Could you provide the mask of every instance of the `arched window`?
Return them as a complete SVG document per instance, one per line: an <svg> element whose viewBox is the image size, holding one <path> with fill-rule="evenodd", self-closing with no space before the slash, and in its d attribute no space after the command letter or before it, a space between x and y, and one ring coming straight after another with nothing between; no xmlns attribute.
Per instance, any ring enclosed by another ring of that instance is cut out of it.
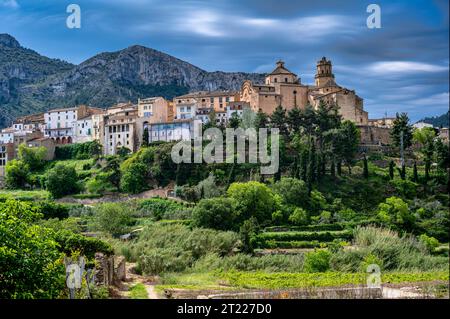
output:
<svg viewBox="0 0 450 319"><path fill-rule="evenodd" d="M285 78L285 83L289 82L288 81L288 78Z"/></svg>

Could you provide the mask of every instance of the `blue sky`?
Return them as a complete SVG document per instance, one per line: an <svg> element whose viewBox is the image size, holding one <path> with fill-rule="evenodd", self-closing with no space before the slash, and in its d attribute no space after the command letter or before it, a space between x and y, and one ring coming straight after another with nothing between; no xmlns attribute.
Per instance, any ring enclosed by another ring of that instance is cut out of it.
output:
<svg viewBox="0 0 450 319"><path fill-rule="evenodd" d="M332 59L337 83L355 90L364 99L370 118L382 117L386 113L390 116L405 110L414 121L426 116L440 115L449 109L449 0L366 1L362 0L313 0L307 1L285 0L43 0L0 0L0 33L12 34L21 44L49 57L60 58L77 64L100 52L119 50L137 43L165 52L209 71L270 72L276 60L284 59L287 67L300 76L303 83L313 83L316 60L323 56ZM81 6L82 29L67 29L66 24L66 7L73 2ZM372 3L380 4L382 29L367 29L367 6Z"/></svg>

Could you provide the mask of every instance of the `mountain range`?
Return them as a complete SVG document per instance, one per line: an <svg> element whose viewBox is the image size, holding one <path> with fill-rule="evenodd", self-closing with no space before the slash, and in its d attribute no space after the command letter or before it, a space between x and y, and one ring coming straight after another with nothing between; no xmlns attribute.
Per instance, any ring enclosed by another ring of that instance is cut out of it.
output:
<svg viewBox="0 0 450 319"><path fill-rule="evenodd" d="M168 99L193 91L239 90L244 80L251 80L260 84L264 79L264 74L236 72L208 72L191 64L159 51L141 46L135 45L120 51L101 53L77 65L57 59L51 59L24 47L13 37L7 34L0 34L0 127L6 127L18 116L41 112L54 108L67 107L83 104L99 107L107 107L120 102L135 101L139 98L154 96L162 96Z"/></svg>
<svg viewBox="0 0 450 319"><path fill-rule="evenodd" d="M419 121L419 122L423 122L431 124L435 127L449 127L450 112L446 112L448 113L443 114L440 116L431 117L427 117Z"/></svg>

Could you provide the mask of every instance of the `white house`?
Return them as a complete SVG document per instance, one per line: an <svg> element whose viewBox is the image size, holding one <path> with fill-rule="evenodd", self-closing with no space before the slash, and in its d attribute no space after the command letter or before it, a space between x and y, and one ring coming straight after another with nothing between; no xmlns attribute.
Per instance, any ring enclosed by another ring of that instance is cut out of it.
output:
<svg viewBox="0 0 450 319"><path fill-rule="evenodd" d="M412 125L412 126L417 129L421 129L426 127L433 128L433 125L428 123L422 122L418 122Z"/></svg>
<svg viewBox="0 0 450 319"><path fill-rule="evenodd" d="M171 141L190 140L195 138L194 134L200 131L198 127L201 127L201 120L181 120L179 121L170 122L164 123L155 123L149 124L148 128L149 134L149 142L164 141L168 142Z"/></svg>
<svg viewBox="0 0 450 319"><path fill-rule="evenodd" d="M68 144L72 143L75 135L75 131L77 123L77 108L64 108L62 109L56 109L48 111L44 115L45 125L46 125L44 133L46 137L49 137L55 140L56 144Z"/></svg>
<svg viewBox="0 0 450 319"><path fill-rule="evenodd" d="M76 127L75 134L74 143L82 143L94 140L93 135L93 120L92 115L89 115L85 117L77 120L76 123Z"/></svg>

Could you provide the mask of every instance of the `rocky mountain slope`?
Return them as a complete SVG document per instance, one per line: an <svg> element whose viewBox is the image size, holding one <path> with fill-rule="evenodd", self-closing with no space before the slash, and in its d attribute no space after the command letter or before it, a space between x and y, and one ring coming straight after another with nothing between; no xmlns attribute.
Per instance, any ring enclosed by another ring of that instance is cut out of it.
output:
<svg viewBox="0 0 450 319"><path fill-rule="evenodd" d="M170 99L175 96L189 92L201 90L238 90L246 78L256 82L263 81L263 74L212 72L207 72L195 66L159 51L140 46L133 46L117 52L99 54L78 65L74 65L58 60L53 60L42 56L31 50L23 48L14 38L8 35L0 35L0 128L8 125L13 118L20 115L43 111L57 107L68 107L80 104L86 104L99 107L107 107L119 102L135 101L139 98L159 95Z"/></svg>

